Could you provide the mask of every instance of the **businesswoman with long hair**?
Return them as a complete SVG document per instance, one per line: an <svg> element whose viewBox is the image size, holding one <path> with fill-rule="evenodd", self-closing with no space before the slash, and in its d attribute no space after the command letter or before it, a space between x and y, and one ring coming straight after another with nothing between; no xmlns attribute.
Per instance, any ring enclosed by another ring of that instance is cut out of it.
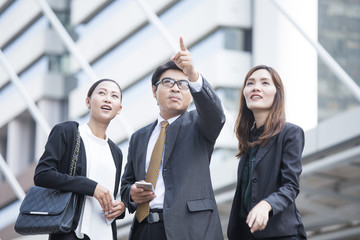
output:
<svg viewBox="0 0 360 240"><path fill-rule="evenodd" d="M298 210L295 204L295 199L299 193L299 178L302 170L301 159L304 143L304 131L298 126L285 121L285 100L283 83L278 73L272 68L262 64L251 69L245 77L241 90L240 107L235 128L238 144L238 152L236 156L240 159L238 170L238 179L227 231L229 240L275 239L279 240L306 239L306 233Z"/></svg>

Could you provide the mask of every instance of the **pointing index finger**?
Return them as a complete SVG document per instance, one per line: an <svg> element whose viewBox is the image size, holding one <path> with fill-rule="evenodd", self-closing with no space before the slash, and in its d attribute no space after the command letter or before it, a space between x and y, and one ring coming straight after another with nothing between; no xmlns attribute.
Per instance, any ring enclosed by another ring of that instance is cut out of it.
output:
<svg viewBox="0 0 360 240"><path fill-rule="evenodd" d="M180 47L181 51L187 51L187 49L184 42L183 37L180 37Z"/></svg>

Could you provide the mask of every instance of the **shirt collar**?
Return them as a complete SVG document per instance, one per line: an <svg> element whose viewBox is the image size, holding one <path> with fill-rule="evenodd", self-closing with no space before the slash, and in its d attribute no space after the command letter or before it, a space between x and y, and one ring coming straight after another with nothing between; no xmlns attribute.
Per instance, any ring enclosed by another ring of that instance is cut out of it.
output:
<svg viewBox="0 0 360 240"><path fill-rule="evenodd" d="M159 113L158 117L157 121L158 120L157 126L158 124L159 126L162 121L166 121L170 124L169 125L175 121L179 116L180 118L180 115L174 117L167 120L164 119L164 117L163 119Z"/></svg>
<svg viewBox="0 0 360 240"><path fill-rule="evenodd" d="M254 142L254 141L258 140L259 136L263 133L264 129L264 126L262 126L258 128L257 129L255 123L254 125L250 131L250 136L249 138L250 142Z"/></svg>

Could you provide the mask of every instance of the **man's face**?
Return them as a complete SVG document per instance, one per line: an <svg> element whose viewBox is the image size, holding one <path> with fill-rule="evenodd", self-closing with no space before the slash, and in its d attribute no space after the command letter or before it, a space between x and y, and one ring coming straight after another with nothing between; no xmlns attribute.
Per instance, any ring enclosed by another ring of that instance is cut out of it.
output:
<svg viewBox="0 0 360 240"><path fill-rule="evenodd" d="M170 88L162 85L162 83L158 83L157 88L153 85L153 95L157 100L159 107L161 116L166 120L179 115L186 111L192 101L192 96L189 89L185 90L179 89L178 85L174 83L174 86ZM165 78L170 78L176 81L183 80L187 80L186 75L181 71L173 69L169 69L164 72L160 77L160 81Z"/></svg>

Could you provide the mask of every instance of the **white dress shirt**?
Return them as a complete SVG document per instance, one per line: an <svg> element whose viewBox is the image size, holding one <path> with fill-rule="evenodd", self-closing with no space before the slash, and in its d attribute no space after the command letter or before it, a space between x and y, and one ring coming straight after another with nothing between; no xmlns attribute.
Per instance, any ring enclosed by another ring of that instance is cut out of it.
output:
<svg viewBox="0 0 360 240"><path fill-rule="evenodd" d="M108 139L100 139L93 135L91 130L87 124L79 126L80 134L84 144L86 155L86 168L87 166L86 177L87 177L97 182L109 190L112 197L115 184L116 167L111 152L110 147L108 143ZM85 233L91 239L112 239L112 227L103 215L103 209L95 197L89 196L84 196L84 202L78 226L75 232L78 238L83 239Z"/></svg>

